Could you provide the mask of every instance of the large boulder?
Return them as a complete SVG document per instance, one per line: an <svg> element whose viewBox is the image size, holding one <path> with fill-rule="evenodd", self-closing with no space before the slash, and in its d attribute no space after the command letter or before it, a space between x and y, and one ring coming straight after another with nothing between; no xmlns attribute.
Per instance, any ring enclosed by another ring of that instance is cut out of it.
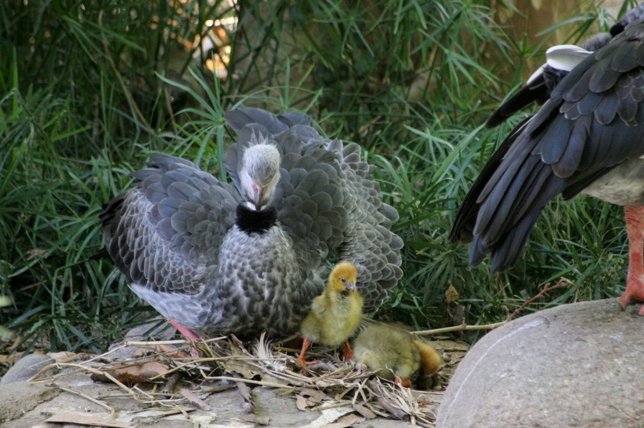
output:
<svg viewBox="0 0 644 428"><path fill-rule="evenodd" d="M565 305L535 313L513 321L487 334L466 355L450 382L437 414L437 427L556 427L574 426L593 427L644 427L644 317L636 315L638 307L632 306L621 312L616 299L611 299Z"/></svg>

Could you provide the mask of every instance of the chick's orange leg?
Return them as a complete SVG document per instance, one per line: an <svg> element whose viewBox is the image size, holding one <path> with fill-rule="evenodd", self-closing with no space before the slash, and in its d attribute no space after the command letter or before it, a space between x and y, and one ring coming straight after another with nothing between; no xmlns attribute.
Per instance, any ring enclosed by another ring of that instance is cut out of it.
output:
<svg viewBox="0 0 644 428"><path fill-rule="evenodd" d="M302 367L306 367L306 365L311 363L312 362L307 362L304 357L307 350L310 346L311 345L311 341L310 339L305 337L303 340L301 351L297 359L298 364Z"/></svg>
<svg viewBox="0 0 644 428"><path fill-rule="evenodd" d="M394 378L394 383L398 384L404 387L410 388L412 386L411 379L407 378L404 379L397 375L395 375Z"/></svg>
<svg viewBox="0 0 644 428"><path fill-rule="evenodd" d="M643 261L644 227L644 206L625 206L624 209L629 245L629 261L625 293L618 299L623 310L632 302L644 302L644 266ZM639 314L644 316L644 306L639 309Z"/></svg>
<svg viewBox="0 0 644 428"><path fill-rule="evenodd" d="M347 339L343 344L343 361L347 361L353 358L353 351Z"/></svg>

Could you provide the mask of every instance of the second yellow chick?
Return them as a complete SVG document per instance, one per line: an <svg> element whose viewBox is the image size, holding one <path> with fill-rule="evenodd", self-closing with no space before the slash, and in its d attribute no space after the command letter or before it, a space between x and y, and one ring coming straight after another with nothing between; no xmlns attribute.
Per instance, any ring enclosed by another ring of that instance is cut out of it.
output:
<svg viewBox="0 0 644 428"><path fill-rule="evenodd" d="M301 323L300 330L304 340L298 361L303 367L306 363L304 355L311 343L318 343L330 346L337 346L344 342L344 359L350 359L352 354L348 339L356 330L359 326L362 314L363 300L356 287L357 277L357 268L351 262L340 262L333 269L329 277L327 286L323 293L313 300L310 312Z"/></svg>
<svg viewBox="0 0 644 428"><path fill-rule="evenodd" d="M420 369L423 376L432 376L442 364L442 359L436 350L428 344L414 336L406 330L395 326L384 324L372 324L360 333L355 340L353 349L355 360L364 364L371 370L377 370L377 375L382 378L392 380L404 386L411 387L411 377Z"/></svg>

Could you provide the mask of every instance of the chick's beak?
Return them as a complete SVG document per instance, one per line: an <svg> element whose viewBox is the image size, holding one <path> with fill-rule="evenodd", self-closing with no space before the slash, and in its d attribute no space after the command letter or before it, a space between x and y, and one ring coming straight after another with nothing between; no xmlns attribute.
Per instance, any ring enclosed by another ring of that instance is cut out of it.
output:
<svg viewBox="0 0 644 428"><path fill-rule="evenodd" d="M346 289L352 291L356 291L357 289L356 285L354 281L347 280L346 283Z"/></svg>

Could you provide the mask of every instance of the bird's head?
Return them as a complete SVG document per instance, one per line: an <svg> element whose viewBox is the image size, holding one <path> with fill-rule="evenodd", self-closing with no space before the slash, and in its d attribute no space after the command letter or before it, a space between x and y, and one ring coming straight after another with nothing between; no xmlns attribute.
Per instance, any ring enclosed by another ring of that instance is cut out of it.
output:
<svg viewBox="0 0 644 428"><path fill-rule="evenodd" d="M329 277L329 286L336 292L341 293L345 293L353 291L357 291L356 285L357 281L357 275L358 275L356 266L348 262L339 262L333 269Z"/></svg>
<svg viewBox="0 0 644 428"><path fill-rule="evenodd" d="M280 177L280 168L281 158L279 152L275 146L267 143L261 143L251 146L244 151L240 173L239 172L242 195L246 201L250 203L255 210L260 210L266 207L271 200L275 189Z"/></svg>

